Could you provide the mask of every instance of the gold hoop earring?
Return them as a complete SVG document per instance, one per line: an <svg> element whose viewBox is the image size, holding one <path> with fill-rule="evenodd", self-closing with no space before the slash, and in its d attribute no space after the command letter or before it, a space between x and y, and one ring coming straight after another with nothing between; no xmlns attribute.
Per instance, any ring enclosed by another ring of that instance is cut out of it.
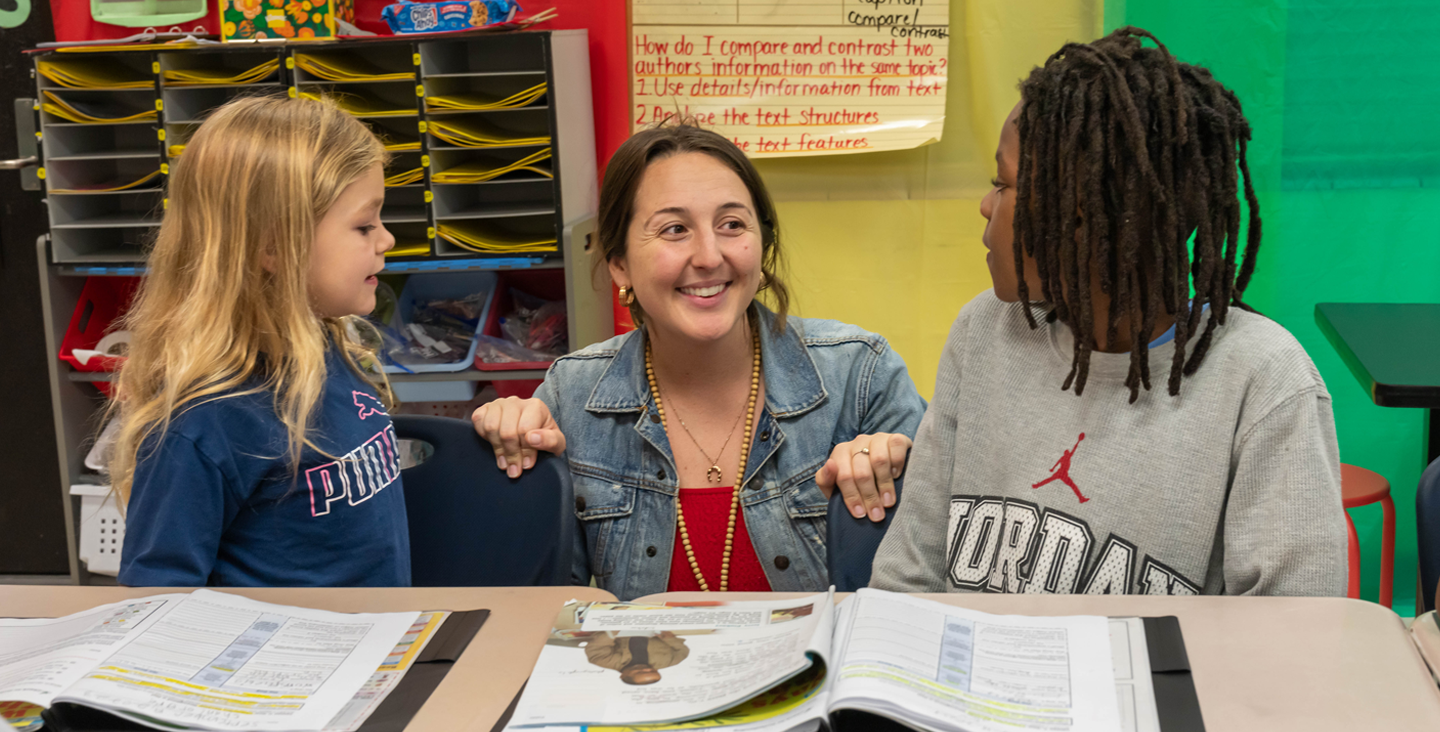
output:
<svg viewBox="0 0 1440 732"><path fill-rule="evenodd" d="M622 305L629 307L633 305L636 299L632 288L627 286L622 286L618 288L619 300Z"/></svg>

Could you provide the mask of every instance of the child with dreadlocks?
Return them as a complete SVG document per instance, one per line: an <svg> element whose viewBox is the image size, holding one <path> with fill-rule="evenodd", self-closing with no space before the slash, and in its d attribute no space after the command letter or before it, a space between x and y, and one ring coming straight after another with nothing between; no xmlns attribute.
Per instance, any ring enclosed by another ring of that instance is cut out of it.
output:
<svg viewBox="0 0 1440 732"><path fill-rule="evenodd" d="M1290 334L1243 303L1260 242L1260 214L1245 158L1250 131L1237 98L1205 69L1177 61L1150 33L1129 26L1091 44L1067 44L1021 84L1021 101L1004 124L997 153L999 176L981 206L993 289L965 306L953 326L942 357L935 394L917 434L901 506L876 556L872 585L889 590L1083 593L1340 595L1346 587L1346 538L1331 399L1310 358ZM1164 390L1152 390L1152 363L1169 365Z"/></svg>

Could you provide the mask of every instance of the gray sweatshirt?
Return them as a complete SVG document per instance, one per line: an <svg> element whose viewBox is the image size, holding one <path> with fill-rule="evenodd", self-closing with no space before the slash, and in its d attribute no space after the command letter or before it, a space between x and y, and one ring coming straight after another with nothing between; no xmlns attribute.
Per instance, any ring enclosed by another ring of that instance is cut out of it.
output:
<svg viewBox="0 0 1440 732"><path fill-rule="evenodd" d="M1174 341L1153 347L1150 358L1153 389L1128 404L1128 354L1094 353L1083 396L1059 388L1070 370L1073 339L1068 328L1058 323L1030 330L1019 304L1002 303L989 290L965 306L953 325L941 359L935 393L915 439L898 512L876 555L871 586L894 591L949 592L1342 595L1346 588L1347 533L1341 502L1339 461L1330 397L1308 354L1285 329L1263 316L1231 308L1196 375L1184 378L1178 398L1165 392Z"/></svg>

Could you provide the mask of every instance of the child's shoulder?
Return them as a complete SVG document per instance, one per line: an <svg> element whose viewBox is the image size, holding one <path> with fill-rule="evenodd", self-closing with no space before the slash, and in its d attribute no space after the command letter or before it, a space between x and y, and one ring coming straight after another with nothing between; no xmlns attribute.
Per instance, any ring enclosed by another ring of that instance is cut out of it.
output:
<svg viewBox="0 0 1440 732"><path fill-rule="evenodd" d="M1209 369L1218 376L1243 378L1252 390L1271 391L1276 399L1306 391L1316 391L1319 398L1330 399L1323 380L1305 349L1289 330L1277 322L1261 314L1232 307L1228 313L1225 325L1218 327L1212 344L1200 368L1201 373Z"/></svg>

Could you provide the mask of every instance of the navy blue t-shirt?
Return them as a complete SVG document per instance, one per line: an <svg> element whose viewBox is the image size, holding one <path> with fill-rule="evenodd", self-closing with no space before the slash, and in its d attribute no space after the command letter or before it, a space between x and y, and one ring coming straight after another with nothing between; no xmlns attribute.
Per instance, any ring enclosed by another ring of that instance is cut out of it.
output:
<svg viewBox="0 0 1440 732"><path fill-rule="evenodd" d="M332 347L326 358L327 377L324 393L316 408L309 437L327 455L308 447L303 451L298 476L292 472L285 427L276 415L272 391L208 400L176 416L155 450L153 438L141 451L126 513L126 532L118 580L128 586L410 586L411 578L408 530L396 437L390 419L372 386L357 375Z"/></svg>

